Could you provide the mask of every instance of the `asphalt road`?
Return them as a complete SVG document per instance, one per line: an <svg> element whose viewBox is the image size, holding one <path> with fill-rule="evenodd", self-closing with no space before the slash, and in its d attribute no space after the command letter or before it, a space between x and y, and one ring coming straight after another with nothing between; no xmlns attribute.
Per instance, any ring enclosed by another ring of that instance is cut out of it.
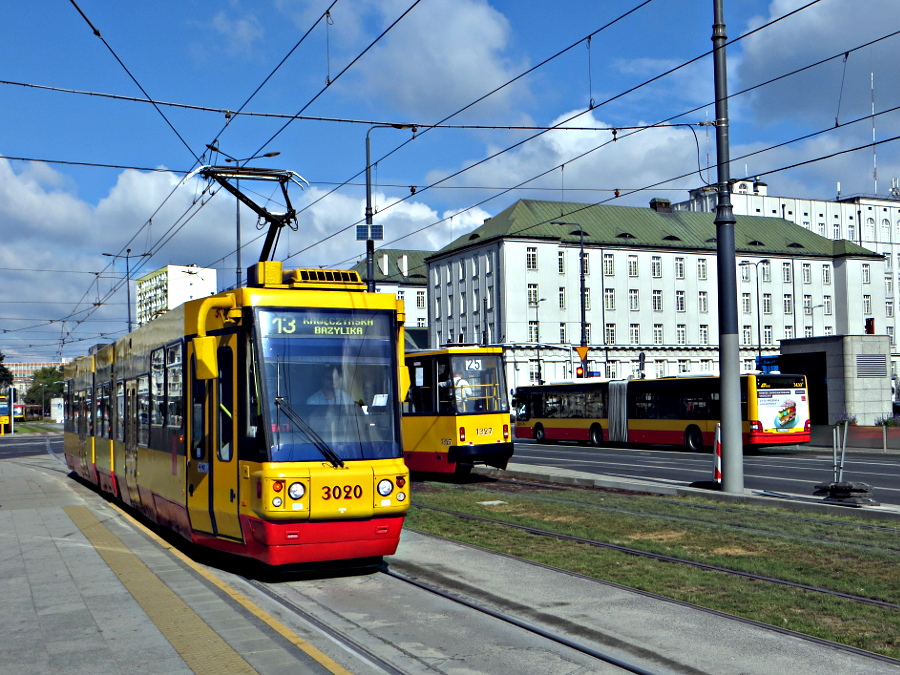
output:
<svg viewBox="0 0 900 675"><path fill-rule="evenodd" d="M540 444L527 440L516 440L513 461L520 464L560 468L600 475L670 482L680 485L713 479L714 459L710 452L692 453L679 448L643 447L589 447L568 443ZM816 452L809 449L799 450L794 445L770 448L744 456L744 485L747 490L772 492L811 496L817 484L834 481L834 462L831 450ZM900 505L900 455L856 452L845 455L843 481L865 483L873 489L875 499L884 504Z"/></svg>

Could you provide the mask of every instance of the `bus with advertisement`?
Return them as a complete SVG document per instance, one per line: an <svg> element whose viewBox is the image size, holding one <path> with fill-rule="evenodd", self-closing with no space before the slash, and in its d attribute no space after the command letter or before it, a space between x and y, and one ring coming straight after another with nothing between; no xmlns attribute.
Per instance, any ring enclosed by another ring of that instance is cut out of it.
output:
<svg viewBox="0 0 900 675"><path fill-rule="evenodd" d="M605 442L624 443L681 445L695 451L714 445L716 427L720 419L720 378L716 375L691 374L657 379L617 380L590 378L551 384L519 387L515 393L515 437L547 442L568 440L599 445ZM804 374L754 373L740 375L742 440L744 447L809 443L811 433L807 382Z"/></svg>

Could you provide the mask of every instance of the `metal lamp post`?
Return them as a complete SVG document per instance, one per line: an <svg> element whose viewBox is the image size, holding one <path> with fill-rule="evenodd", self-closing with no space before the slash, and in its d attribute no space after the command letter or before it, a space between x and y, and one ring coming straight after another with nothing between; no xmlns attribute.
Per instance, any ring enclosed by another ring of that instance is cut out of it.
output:
<svg viewBox="0 0 900 675"><path fill-rule="evenodd" d="M240 200L236 200L236 288L241 286L242 282L242 255L240 205ZM207 144L206 147L212 151L226 156L226 162L233 163L237 166L254 159L275 157L282 153L276 151L241 159L235 158L222 151L215 144ZM238 192L240 189L240 179L235 177L235 187Z"/></svg>
<svg viewBox="0 0 900 675"><path fill-rule="evenodd" d="M584 239L584 232L580 224L572 222L560 221L551 221L551 224L562 226L574 226L578 227L579 240L580 244L579 265L580 293L580 319L581 323L580 340L581 347L587 347L586 322L585 288ZM582 358L582 364L583 372L587 373L587 361L586 356Z"/></svg>
<svg viewBox="0 0 900 675"><path fill-rule="evenodd" d="M152 255L148 253L137 254L136 256L131 256L131 249L129 248L124 256L119 254L103 253L101 254L104 256L116 258L125 258L126 262L126 280L127 302L127 317L128 333L132 331L133 324L132 319L131 299L130 286L130 257L146 257Z"/></svg>
<svg viewBox="0 0 900 675"><path fill-rule="evenodd" d="M760 288L759 283L759 265L764 263L767 264L771 261L765 258L754 263L747 261L741 262L739 266L747 267L752 265L756 268L755 275L757 314L758 357L756 366L761 367L762 349L762 325Z"/></svg>
<svg viewBox="0 0 900 675"><path fill-rule="evenodd" d="M540 298L535 302L536 316L536 346L537 368L537 374L538 384L543 384L541 354L540 350L541 346L539 313L540 303L546 301L546 298Z"/></svg>
<svg viewBox="0 0 900 675"><path fill-rule="evenodd" d="M374 265L373 209L372 204L371 158L370 145L370 134L372 130L380 128L411 129L415 135L418 126L411 124L397 123L399 124L380 124L371 126L367 131L365 140L366 160L365 172L366 180L366 206L365 211L366 233L366 253L367 265L366 270L367 280L367 292L375 292Z"/></svg>

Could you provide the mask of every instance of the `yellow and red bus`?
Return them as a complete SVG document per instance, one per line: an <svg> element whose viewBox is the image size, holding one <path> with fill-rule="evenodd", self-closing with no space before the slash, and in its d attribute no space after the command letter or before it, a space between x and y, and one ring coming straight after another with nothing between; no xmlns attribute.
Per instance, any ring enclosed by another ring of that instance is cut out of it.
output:
<svg viewBox="0 0 900 675"><path fill-rule="evenodd" d="M195 543L275 565L353 559L375 559L395 553L408 503L409 473L403 461L399 408L408 387L402 362L404 306L393 294L367 293L356 272L317 269L282 271L281 262L264 261L251 268L251 284L173 308L112 344L99 346L66 367L65 454L69 469L158 523Z"/></svg>
<svg viewBox="0 0 900 675"><path fill-rule="evenodd" d="M551 442L570 440L598 445L608 442L681 445L693 450L713 446L720 415L719 376L692 375L642 380L605 380L592 378L561 383L519 387L515 393L516 418L515 437ZM807 384L805 375L774 373L745 373L740 376L742 436L744 446L754 446L809 443L811 433Z"/></svg>
<svg viewBox="0 0 900 675"><path fill-rule="evenodd" d="M410 384L409 393L403 405L402 429L406 464L412 471L467 474L475 464L505 469L514 450L510 429L510 418L501 347L454 346L435 350L410 351L405 354Z"/></svg>

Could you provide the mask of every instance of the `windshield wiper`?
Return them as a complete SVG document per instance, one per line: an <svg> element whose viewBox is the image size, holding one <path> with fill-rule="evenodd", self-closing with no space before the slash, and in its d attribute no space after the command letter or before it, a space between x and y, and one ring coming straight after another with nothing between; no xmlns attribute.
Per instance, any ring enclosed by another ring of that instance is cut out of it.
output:
<svg viewBox="0 0 900 675"><path fill-rule="evenodd" d="M322 439L305 419L297 413L284 397L276 396L274 400L275 405L283 409L289 420L299 428L312 442L315 446L331 463L336 468L344 466L344 462L336 452Z"/></svg>

